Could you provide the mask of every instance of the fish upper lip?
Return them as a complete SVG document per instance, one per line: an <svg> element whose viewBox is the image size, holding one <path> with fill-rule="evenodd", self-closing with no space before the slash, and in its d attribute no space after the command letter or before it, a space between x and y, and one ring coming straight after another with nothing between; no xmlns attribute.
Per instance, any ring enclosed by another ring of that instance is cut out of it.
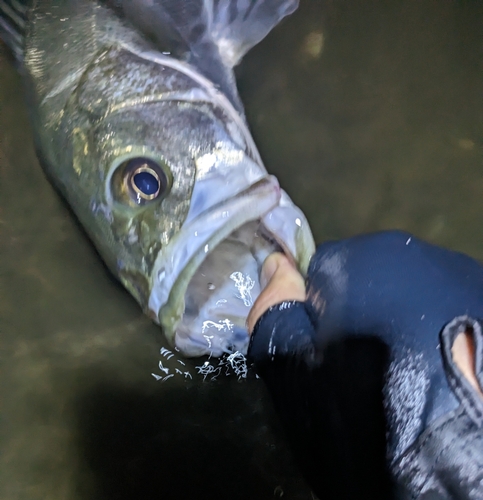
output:
<svg viewBox="0 0 483 500"><path fill-rule="evenodd" d="M281 191L277 179L273 176L266 176L235 196L225 200L204 211L184 225L181 230L173 239L167 247L158 254L151 276L151 290L148 307L152 314L164 328L168 337L174 332L174 328L184 312L184 295L187 287L192 277L208 253L235 230L250 221L259 219L279 204L281 197Z"/></svg>

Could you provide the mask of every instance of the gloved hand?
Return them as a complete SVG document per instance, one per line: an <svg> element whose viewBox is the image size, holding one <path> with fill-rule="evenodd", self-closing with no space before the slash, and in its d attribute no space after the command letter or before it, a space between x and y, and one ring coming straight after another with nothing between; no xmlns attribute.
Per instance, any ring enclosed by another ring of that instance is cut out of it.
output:
<svg viewBox="0 0 483 500"><path fill-rule="evenodd" d="M483 498L483 340L479 318L483 318L483 267L467 256L425 243L406 233L391 231L322 244L312 259L304 291L301 278L283 256L273 257L265 265L266 280L272 279L253 307L248 323L254 329L248 354L271 393L299 463L320 498L389 498L397 492L398 498Z"/></svg>

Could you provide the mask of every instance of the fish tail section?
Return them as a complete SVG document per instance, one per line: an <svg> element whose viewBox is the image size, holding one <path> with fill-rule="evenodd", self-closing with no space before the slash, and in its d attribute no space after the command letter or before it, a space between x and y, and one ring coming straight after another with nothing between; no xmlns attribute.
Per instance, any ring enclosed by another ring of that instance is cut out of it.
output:
<svg viewBox="0 0 483 500"><path fill-rule="evenodd" d="M25 33L26 33L27 17L29 2L24 0L0 0L0 38L7 46L12 53L18 64L23 61Z"/></svg>

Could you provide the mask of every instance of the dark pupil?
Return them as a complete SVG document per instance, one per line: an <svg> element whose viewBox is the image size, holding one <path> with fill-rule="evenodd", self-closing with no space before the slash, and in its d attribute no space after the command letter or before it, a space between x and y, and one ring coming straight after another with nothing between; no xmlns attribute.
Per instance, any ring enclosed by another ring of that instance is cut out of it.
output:
<svg viewBox="0 0 483 500"><path fill-rule="evenodd" d="M148 172L139 172L133 176L133 181L135 185L139 190L141 192L146 195L153 195L157 193L160 187L159 180L152 174Z"/></svg>

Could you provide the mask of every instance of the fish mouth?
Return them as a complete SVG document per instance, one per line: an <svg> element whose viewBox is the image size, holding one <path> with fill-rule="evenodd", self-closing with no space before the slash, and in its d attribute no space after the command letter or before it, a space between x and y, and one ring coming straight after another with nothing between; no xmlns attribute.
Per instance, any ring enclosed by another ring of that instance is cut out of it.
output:
<svg viewBox="0 0 483 500"><path fill-rule="evenodd" d="M249 339L245 324L246 318L253 303L260 292L259 278L261 266L268 255L276 251L283 251L295 264L304 275L315 247L311 232L303 214L280 188L275 176L266 176L238 194L216 204L185 223L182 228L157 257L151 277L151 290L148 307L151 315L162 327L169 342L185 356L192 357L207 355L217 356L236 351L246 353Z"/></svg>

